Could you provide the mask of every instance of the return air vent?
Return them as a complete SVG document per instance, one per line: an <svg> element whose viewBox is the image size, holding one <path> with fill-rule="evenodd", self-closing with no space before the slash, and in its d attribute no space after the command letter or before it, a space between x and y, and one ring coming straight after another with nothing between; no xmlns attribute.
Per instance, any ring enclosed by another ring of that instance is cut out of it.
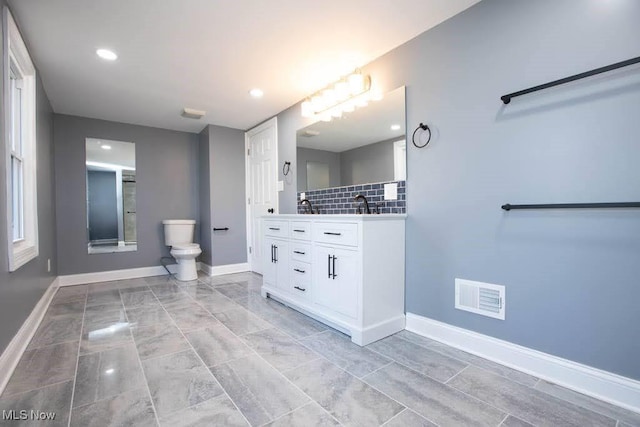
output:
<svg viewBox="0 0 640 427"><path fill-rule="evenodd" d="M314 137L320 135L320 133L319 131L308 129L310 130L306 130L301 133L300 136L305 137Z"/></svg>
<svg viewBox="0 0 640 427"><path fill-rule="evenodd" d="M455 278L455 308L486 316L503 320L505 319L505 287L503 286Z"/></svg>

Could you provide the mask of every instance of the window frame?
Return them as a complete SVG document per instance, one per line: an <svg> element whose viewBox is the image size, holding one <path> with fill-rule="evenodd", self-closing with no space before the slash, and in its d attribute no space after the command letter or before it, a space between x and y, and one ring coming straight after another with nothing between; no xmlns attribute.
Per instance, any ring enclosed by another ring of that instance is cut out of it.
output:
<svg viewBox="0 0 640 427"><path fill-rule="evenodd" d="M36 71L20 32L8 8L4 6L2 15L3 73L4 136L5 144L7 221L7 236L9 271L15 271L39 255L38 235L37 192L36 115ZM14 240L14 187L13 158L18 158L22 168L21 192L18 196L21 207L21 236ZM21 79L20 112L20 152L14 150L13 99L12 83L11 79L12 73Z"/></svg>

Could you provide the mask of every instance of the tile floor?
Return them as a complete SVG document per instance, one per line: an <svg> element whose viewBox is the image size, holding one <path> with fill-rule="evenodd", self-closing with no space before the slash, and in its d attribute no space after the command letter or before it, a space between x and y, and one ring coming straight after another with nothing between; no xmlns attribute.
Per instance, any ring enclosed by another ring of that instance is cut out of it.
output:
<svg viewBox="0 0 640 427"><path fill-rule="evenodd" d="M261 276L245 273L179 283L166 276L61 288L0 399L0 410L34 410L57 413L54 421L31 421L32 425L89 426L231 426L239 425L304 426L356 425L415 426L640 426L640 414L632 413L406 331L361 348L341 334L281 304L260 297ZM29 421L4 421L1 425L30 425Z"/></svg>

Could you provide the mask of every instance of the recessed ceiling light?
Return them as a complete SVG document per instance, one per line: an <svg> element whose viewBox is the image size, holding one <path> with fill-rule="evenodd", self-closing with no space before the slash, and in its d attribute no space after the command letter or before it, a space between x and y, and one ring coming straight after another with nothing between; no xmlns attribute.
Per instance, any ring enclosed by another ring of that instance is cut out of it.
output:
<svg viewBox="0 0 640 427"><path fill-rule="evenodd" d="M96 49L96 54L103 59L107 60L112 61L116 60L118 57L116 53L110 50L106 49Z"/></svg>
<svg viewBox="0 0 640 427"><path fill-rule="evenodd" d="M102 149L107 150L111 150L112 147L110 145L104 144L100 146Z"/></svg>
<svg viewBox="0 0 640 427"><path fill-rule="evenodd" d="M264 93L263 90L262 90L258 88L254 88L249 91L249 94L254 98L259 98L263 97Z"/></svg>
<svg viewBox="0 0 640 427"><path fill-rule="evenodd" d="M401 126L397 124L394 124L390 126L390 129L396 131L396 130L400 130L401 128Z"/></svg>

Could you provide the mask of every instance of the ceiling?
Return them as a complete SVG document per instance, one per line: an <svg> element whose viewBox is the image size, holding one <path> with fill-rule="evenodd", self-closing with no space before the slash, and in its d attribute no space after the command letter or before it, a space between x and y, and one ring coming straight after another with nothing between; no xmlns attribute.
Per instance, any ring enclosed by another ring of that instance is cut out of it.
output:
<svg viewBox="0 0 640 427"><path fill-rule="evenodd" d="M385 94L383 100L370 102L368 106L357 109L351 113L344 114L341 119L334 119L329 122L319 121L297 131L297 146L301 147L334 152L341 152L378 142L401 137L405 135L405 88L401 87ZM391 125L398 125L399 129L391 129Z"/></svg>
<svg viewBox="0 0 640 427"><path fill-rule="evenodd" d="M247 129L291 106L309 94L385 53L474 4L480 0L273 0L181 0L120 0L98 1L76 0L8 0L30 49L55 112L198 133L207 124ZM115 62L107 62L94 55L97 48L111 48L120 56ZM207 111L206 115L198 120L181 117L183 107ZM252 99L247 92L256 86L264 91L264 98Z"/></svg>

